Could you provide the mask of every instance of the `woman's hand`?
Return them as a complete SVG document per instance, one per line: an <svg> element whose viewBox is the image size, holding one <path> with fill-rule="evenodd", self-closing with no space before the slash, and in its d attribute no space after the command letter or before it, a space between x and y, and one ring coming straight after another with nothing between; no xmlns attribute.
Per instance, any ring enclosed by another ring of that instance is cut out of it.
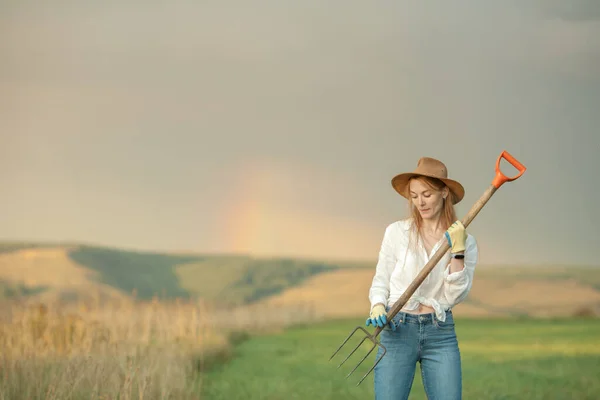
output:
<svg viewBox="0 0 600 400"><path fill-rule="evenodd" d="M461 221L457 221L452 224L449 229L445 232L445 236L451 249L451 253L459 253L465 251L465 244L467 237L467 233L465 228Z"/></svg>
<svg viewBox="0 0 600 400"><path fill-rule="evenodd" d="M375 326L384 327L387 323L386 311L384 305L380 304L376 304L371 311L370 316L366 321L366 326L369 326L371 323L375 328Z"/></svg>

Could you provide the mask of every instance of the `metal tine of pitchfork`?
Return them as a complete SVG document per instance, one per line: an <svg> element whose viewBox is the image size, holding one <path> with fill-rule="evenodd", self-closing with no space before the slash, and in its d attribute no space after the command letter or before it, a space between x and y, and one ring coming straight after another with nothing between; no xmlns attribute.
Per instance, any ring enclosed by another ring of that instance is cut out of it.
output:
<svg viewBox="0 0 600 400"><path fill-rule="evenodd" d="M345 378L349 378L352 374L373 351L376 347L381 347L383 351L369 371L366 373L358 383L357 386L365 379L381 360L388 350L376 339L377 334L370 334L367 330L358 325L334 353L329 360L333 359L333 358L358 330L362 330L365 334L365 335L360 342L344 360L338 365L338 369L356 352L367 339L371 340L373 343L373 345L367 353L348 375Z"/></svg>
<svg viewBox="0 0 600 400"><path fill-rule="evenodd" d="M466 227L468 226L492 196L504 183L516 180L525 172L526 167L507 152L503 151L497 159L495 171L495 176L490 185L461 222ZM429 274L439 262L446 252L450 249L450 245L445 240L444 242L398 300L394 304L386 315L387 321L391 321L402 308ZM343 361L338 365L338 369L353 355L368 338L373 344L370 350L346 377L347 379L361 365L376 347L381 347L383 351L374 364L358 383L356 386L360 385L365 378L370 374L385 355L387 350L377 339L377 337L384 327L377 327L372 334L361 326L357 326L342 343L329 359L330 362L357 331L362 330L365 334L361 341ZM500 170L500 161L503 158L519 171L518 175L511 177L505 176Z"/></svg>

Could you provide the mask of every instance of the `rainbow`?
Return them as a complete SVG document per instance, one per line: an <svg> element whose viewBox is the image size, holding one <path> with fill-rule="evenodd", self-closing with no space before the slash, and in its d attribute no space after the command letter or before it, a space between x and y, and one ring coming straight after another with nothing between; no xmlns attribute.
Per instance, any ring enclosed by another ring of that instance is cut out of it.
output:
<svg viewBox="0 0 600 400"><path fill-rule="evenodd" d="M277 224L276 216L273 212L273 200L272 190L275 179L273 170L263 163L254 162L243 167L238 173L233 185L234 191L225 203L229 204L225 213L226 227L226 237L227 248L234 252L252 254L261 253L268 249L273 250L273 226Z"/></svg>
<svg viewBox="0 0 600 400"><path fill-rule="evenodd" d="M226 198L224 211L226 246L229 251L257 256L283 256L315 258L372 258L378 252L384 227L372 227L350 216L342 217L301 207L303 193L296 190L299 181L290 181L289 167L263 162L254 162L241 169L233 181L233 193ZM294 174L294 179L304 180L312 178L305 168L302 174Z"/></svg>

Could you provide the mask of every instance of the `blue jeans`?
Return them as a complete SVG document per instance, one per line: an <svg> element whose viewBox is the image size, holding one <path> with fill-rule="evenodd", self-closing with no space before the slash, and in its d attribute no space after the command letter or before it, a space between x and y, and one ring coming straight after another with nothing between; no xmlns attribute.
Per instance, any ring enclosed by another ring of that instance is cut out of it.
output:
<svg viewBox="0 0 600 400"><path fill-rule="evenodd" d="M451 311L446 311L446 321L442 322L437 319L434 314L427 314L417 315L400 312L393 318L393 322L397 327L394 332L388 325L380 334L380 342L387 349L387 353L374 369L375 400L404 400L408 399L415 375L416 363L420 363L422 380L428 400L458 400L462 398L462 382L461 359ZM382 354L383 350L379 348L377 358Z"/></svg>

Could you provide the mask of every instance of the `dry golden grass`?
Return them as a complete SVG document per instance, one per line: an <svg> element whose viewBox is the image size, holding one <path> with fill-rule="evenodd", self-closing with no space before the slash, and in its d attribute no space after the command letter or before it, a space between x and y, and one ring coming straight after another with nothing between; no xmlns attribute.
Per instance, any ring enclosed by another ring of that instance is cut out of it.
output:
<svg viewBox="0 0 600 400"><path fill-rule="evenodd" d="M14 302L4 306L0 326L0 399L76 399L80 398L93 399L171 399L199 398L200 375L206 358L227 350L229 345L225 332L219 333L210 323L207 314L211 311L202 303L162 303L155 301L148 303L120 303L63 305L59 304L33 306Z"/></svg>
<svg viewBox="0 0 600 400"><path fill-rule="evenodd" d="M39 303L7 301L0 305L0 399L199 399L205 367L231 357L232 337L243 337L245 332L280 330L291 324L312 320L311 309L306 307L278 309L258 305L222 310L204 302L159 301L143 302L108 300L95 297L96 301L72 303Z"/></svg>

